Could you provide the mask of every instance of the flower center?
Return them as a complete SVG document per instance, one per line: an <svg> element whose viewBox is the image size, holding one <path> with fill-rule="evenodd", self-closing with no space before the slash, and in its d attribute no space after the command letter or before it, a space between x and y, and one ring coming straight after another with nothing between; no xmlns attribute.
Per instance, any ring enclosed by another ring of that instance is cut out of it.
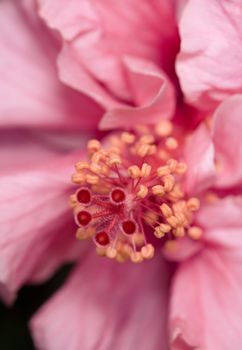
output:
<svg viewBox="0 0 242 350"><path fill-rule="evenodd" d="M76 172L72 178L73 182L79 186L75 194L71 196L71 202L73 207L75 220L79 227L76 235L78 239L85 239L92 238L98 254L104 256L115 259L120 262L127 260L138 262L152 258L157 244L151 244L153 235L165 244L185 236L191 239L199 239L201 235L201 229L192 225L194 213L199 207L199 200L195 198L188 198L182 187L184 173L186 172L186 164L179 159L178 141L172 136L172 125L168 122L163 122L163 126L157 126L155 136L149 133L140 135L126 132L108 138L104 146L97 140L92 140L88 142L89 161L76 163Z"/></svg>

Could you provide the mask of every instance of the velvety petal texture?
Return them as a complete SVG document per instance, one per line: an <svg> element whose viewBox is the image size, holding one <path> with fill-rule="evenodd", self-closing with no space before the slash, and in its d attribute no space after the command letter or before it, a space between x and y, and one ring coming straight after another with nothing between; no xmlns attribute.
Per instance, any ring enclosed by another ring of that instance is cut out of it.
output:
<svg viewBox="0 0 242 350"><path fill-rule="evenodd" d="M81 153L75 153L71 155L63 155L63 150L58 152L52 147L41 148L40 140L29 139L21 142L19 147L21 151L13 154L9 148L5 147L2 139L1 155L2 167L0 173L0 183L1 193L0 206L1 210L0 231L0 293L7 303L12 301L18 288L27 282L46 279L63 261L72 260L79 252L79 248L84 249L86 245L78 246L73 233L75 229L69 207L69 195L72 190L69 178L75 162L81 157ZM18 162L14 163L14 156L18 156ZM12 132L7 137L14 136ZM9 159L5 164L4 159ZM20 135L17 141L21 141ZM2 154L6 152L5 158ZM12 164L9 160L12 159Z"/></svg>
<svg viewBox="0 0 242 350"><path fill-rule="evenodd" d="M100 108L92 101L83 95L60 83L57 76L56 61L57 54L60 47L57 40L47 30L37 17L36 5L33 1L11 0L2 0L0 4L1 19L0 26L0 49L1 53L0 62L0 73L2 82L0 86L0 125L15 127L20 126L31 127L72 129L78 127L87 129L96 125L101 114Z"/></svg>
<svg viewBox="0 0 242 350"><path fill-rule="evenodd" d="M181 48L177 60L176 68L180 81L182 89L188 102L204 110L209 110L213 109L225 98L236 93L242 92L242 76L240 73L242 70L242 22L241 18L242 6L241 1L233 0L230 1L224 0L219 1L215 0L189 0L183 9L179 24L179 28L181 40Z"/></svg>
<svg viewBox="0 0 242 350"><path fill-rule="evenodd" d="M211 134L209 130L205 124L201 124L188 138L185 145L184 150L184 157L188 167L186 178L185 187L187 192L191 194L198 194L202 191L208 188L214 183L215 179L216 172L214 158L214 146L211 138Z"/></svg>
<svg viewBox="0 0 242 350"><path fill-rule="evenodd" d="M242 126L242 95L234 95L223 102L217 109L214 115L212 133L213 131L213 140L215 147L218 174L217 179L217 186L222 187L242 187L242 140L241 136Z"/></svg>
<svg viewBox="0 0 242 350"><path fill-rule="evenodd" d="M166 332L167 304L169 272L160 257L141 265L129 264L125 269L123 265L117 264L91 254L82 261L63 288L35 315L31 323L31 328L33 332L36 345L39 350L62 350L69 349L74 350L85 349L92 350L96 349L100 350L113 349L121 350L126 349L155 350L159 349L168 350Z"/></svg>
<svg viewBox="0 0 242 350"><path fill-rule="evenodd" d="M168 72L172 72L174 59L178 46L178 38L174 13L174 1L143 0L145 1L131 0L126 1L125 6L121 3L110 0L100 1L96 0L72 1L64 0L60 1L54 0L38 0L40 7L40 14L48 26L59 31L65 44L65 61L60 57L59 69L65 82L73 86L73 77L65 72L70 65L68 58L78 63L78 70L83 79L78 82L80 91L87 90L85 86L92 78L92 91L88 91L89 95L101 88L100 95L96 99L101 99L103 94L111 93L121 100L132 101L132 95L128 88L128 83L126 79L123 64L124 55L131 55L136 57L148 59L159 65ZM103 105L109 101L102 100Z"/></svg>
<svg viewBox="0 0 242 350"><path fill-rule="evenodd" d="M133 107L125 105L121 107L112 109L104 115L100 123L100 127L103 129L115 128L119 127L128 128L132 128L134 124L153 124L153 125L163 119L169 119L173 116L175 109L175 94L174 89L168 77L155 64L150 61L140 59L126 56L124 59L124 65L126 72L129 90L132 94L132 99L135 106Z"/></svg>
<svg viewBox="0 0 242 350"><path fill-rule="evenodd" d="M203 225L205 231L203 239L205 247L201 252L180 265L174 278L171 299L170 330L171 350L178 350L193 349L210 350L217 349L226 350L231 347L238 350L242 343L242 338L240 330L242 309L241 285L242 281L242 257L241 253L242 245L242 240L241 236L242 228L241 212L242 208L242 197L228 197L203 206L198 217L198 222Z"/></svg>

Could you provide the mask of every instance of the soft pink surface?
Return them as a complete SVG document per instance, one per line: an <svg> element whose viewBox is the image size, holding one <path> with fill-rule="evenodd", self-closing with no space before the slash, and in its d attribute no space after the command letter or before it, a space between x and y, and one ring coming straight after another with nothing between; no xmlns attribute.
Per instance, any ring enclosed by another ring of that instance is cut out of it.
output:
<svg viewBox="0 0 242 350"><path fill-rule="evenodd" d="M222 102L215 112L214 116L212 133L213 131L213 140L215 147L216 155L216 159L218 162L218 168L217 187L227 187L238 186L242 187L242 139L241 135L242 129L242 95L235 95Z"/></svg>
<svg viewBox="0 0 242 350"><path fill-rule="evenodd" d="M241 19L242 5L241 1L211 0L189 0L182 13L180 20L179 28L181 39L181 50L178 56L176 67L182 89L188 102L204 110L210 110L216 107L224 98L236 93L242 92L242 76L240 73L242 70L242 23Z"/></svg>
<svg viewBox="0 0 242 350"><path fill-rule="evenodd" d="M68 202L68 196L73 190L70 184L69 177L73 170L73 164L82 157L80 152L66 155L62 147L58 150L56 146L44 145L43 139L31 137L27 139L15 134L15 152L9 147L4 137L1 140L1 163L0 178L1 196L0 203L1 207L0 234L0 292L7 303L12 301L18 288L27 282L46 279L62 262L72 259L80 254L79 248L84 249L86 245L77 247L75 238L72 233L75 229ZM14 137L14 132L9 132L7 137Z"/></svg>
<svg viewBox="0 0 242 350"><path fill-rule="evenodd" d="M0 86L0 125L15 127L20 126L44 128L87 128L95 127L101 115L101 111L96 104L83 95L60 83L58 79L56 65L56 59L59 48L58 42L44 27L38 18L32 1L2 0L0 4L1 19L0 26L0 74L2 82Z"/></svg>
<svg viewBox="0 0 242 350"><path fill-rule="evenodd" d="M184 158L188 168L186 176L185 187L186 191L190 194L198 194L208 188L214 182L215 178L214 150L214 146L211 139L211 135L208 129L205 124L201 124L188 138L185 144L184 151Z"/></svg>
<svg viewBox="0 0 242 350"><path fill-rule="evenodd" d="M168 286L169 275L167 267L161 257L140 265L129 264L125 266L97 257L92 253L81 262L65 285L34 317L31 323L31 327L37 347L41 350L64 350L68 349L75 350L85 349L92 350L104 350L108 349L123 350L131 350L135 349L144 350L168 350L167 339L167 322Z"/></svg>
<svg viewBox="0 0 242 350"><path fill-rule="evenodd" d="M241 212L242 208L242 197L228 197L202 207L197 220L205 229L203 240L206 248L180 265L174 277L171 299L170 332L171 350L178 350L194 349L209 350L218 349L225 350L229 348L237 349L241 348L242 338L240 328L241 323L242 305L241 287L242 279L241 257L242 240L241 236L242 226Z"/></svg>
<svg viewBox="0 0 242 350"><path fill-rule="evenodd" d="M155 64L147 60L129 57L126 56L123 61L127 79L128 87L132 95L132 99L135 106L133 107L125 105L118 108L114 108L106 113L103 117L100 123L100 128L107 129L120 127L127 128L132 128L136 124L154 124L158 122L162 119L169 119L173 116L175 109L175 91L169 79L164 72L159 69Z"/></svg>
<svg viewBox="0 0 242 350"><path fill-rule="evenodd" d="M132 97L127 86L122 60L125 55L129 55L149 59L171 72L175 55L178 48L178 39L174 15L173 1L139 0L127 0L124 6L121 2L109 0L100 1L96 0L73 1L65 0L60 1L54 0L38 0L40 7L40 13L50 27L58 30L66 44L65 49L71 51L68 55L78 62L79 69L88 72L93 78L96 85L102 84L104 92L110 92L120 99L131 100ZM79 81L79 89L83 91L86 81ZM66 70L65 65L61 64L60 69ZM70 77L65 76L67 84Z"/></svg>

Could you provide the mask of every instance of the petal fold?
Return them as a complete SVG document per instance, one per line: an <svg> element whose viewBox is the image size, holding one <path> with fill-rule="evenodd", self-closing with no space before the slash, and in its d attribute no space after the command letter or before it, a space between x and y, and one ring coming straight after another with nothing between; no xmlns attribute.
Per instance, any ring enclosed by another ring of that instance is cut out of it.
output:
<svg viewBox="0 0 242 350"><path fill-rule="evenodd" d="M230 348L236 349L240 349L242 345L241 326L242 303L241 290L242 277L241 256L233 259L233 249L228 255L216 248L207 249L184 263L180 265L176 274L174 277L171 300L170 325L170 341L172 350L188 350L192 349L211 350L215 349L226 350Z"/></svg>
<svg viewBox="0 0 242 350"><path fill-rule="evenodd" d="M85 349L92 350L96 349L103 350L110 349L121 350L125 349L130 350L134 349L147 350L168 349L166 339L166 321L168 289L168 272L164 263L158 258L139 266L130 264L126 268L91 254L88 258L82 261L67 283L32 319L31 327L36 345L41 350L63 350L67 349L74 350Z"/></svg>
<svg viewBox="0 0 242 350"><path fill-rule="evenodd" d="M163 119L169 119L172 117L175 110L175 94L174 89L168 77L156 65L149 61L131 57L125 57L124 61L129 89L132 95L132 99L134 103L134 107L124 106L120 108L113 108L104 115L100 123L100 129L106 129L123 127L126 128L132 128L136 124L154 124Z"/></svg>
<svg viewBox="0 0 242 350"><path fill-rule="evenodd" d="M183 10L180 21L179 26L181 41L181 47L179 55L177 56L176 69L181 85L187 101L195 106L207 111L213 110L218 104L226 98L236 93L242 93L242 75L238 73L242 71L242 23L241 19L242 5L240 1L232 0L233 1L201 0L188 0Z"/></svg>
<svg viewBox="0 0 242 350"><path fill-rule="evenodd" d="M223 101L214 113L214 120L212 132L213 132L213 140L215 147L216 156L218 173L216 185L221 188L232 187L236 187L241 188L242 184L242 140L241 136L242 126L242 95L235 95Z"/></svg>

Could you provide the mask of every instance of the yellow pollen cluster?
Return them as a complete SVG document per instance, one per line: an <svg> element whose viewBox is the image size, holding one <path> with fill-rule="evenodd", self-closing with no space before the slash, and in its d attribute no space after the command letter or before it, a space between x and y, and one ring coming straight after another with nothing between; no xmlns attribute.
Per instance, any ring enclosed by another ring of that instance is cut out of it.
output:
<svg viewBox="0 0 242 350"><path fill-rule="evenodd" d="M163 239L168 242L185 236L191 239L196 240L200 238L202 233L200 228L193 225L195 212L199 209L199 200L195 198L188 198L183 189L182 180L187 168L186 164L178 158L179 141L172 135L173 129L171 122L166 121L156 126L154 134L148 132L144 134L125 132L111 136L105 140L104 146L97 140L90 140L87 146L89 157L89 161L81 161L76 164L76 170L71 179L78 187L77 191L71 197L71 206L73 207L75 220L79 227L76 234L78 240L93 239L98 255L107 257L122 262L129 260L136 263L153 258L155 251L155 246L148 242L149 234L153 234L156 238Z"/></svg>

